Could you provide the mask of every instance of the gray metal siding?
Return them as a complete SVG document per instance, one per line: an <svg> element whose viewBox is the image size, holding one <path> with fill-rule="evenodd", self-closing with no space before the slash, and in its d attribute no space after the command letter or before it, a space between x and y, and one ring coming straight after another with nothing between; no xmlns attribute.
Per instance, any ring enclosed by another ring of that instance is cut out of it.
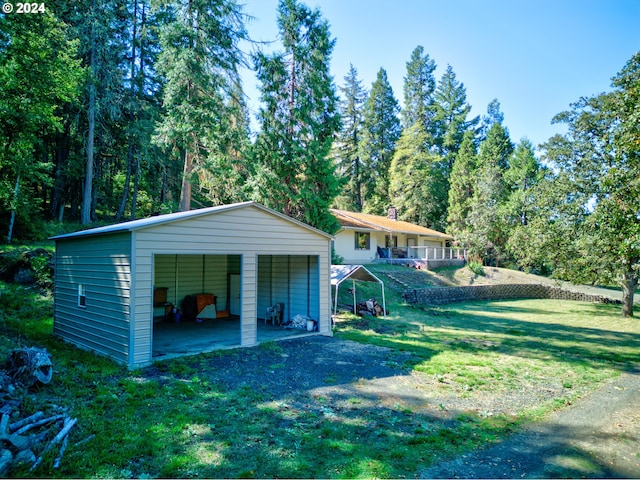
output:
<svg viewBox="0 0 640 480"><path fill-rule="evenodd" d="M223 310L227 308L227 282L228 264L231 263L228 255L188 255L174 254L172 255L155 255L155 264L154 288L161 287L168 288L167 301L178 307L186 295L195 295L201 293L210 293L217 296L217 310Z"/></svg>
<svg viewBox="0 0 640 480"><path fill-rule="evenodd" d="M120 362L128 363L129 341L129 301L131 281L130 235L126 233L101 237L58 240L56 246L56 259L54 293L55 297L54 312L54 333L79 346L109 356ZM84 285L86 289L86 309L78 305L78 285Z"/></svg>
<svg viewBox="0 0 640 480"><path fill-rule="evenodd" d="M57 239L56 306L56 332L77 344L105 354L132 367L149 364L152 360L153 322L153 288L160 285L168 257L177 255L179 269L193 272L187 287L190 293L200 293L203 284L202 261L205 261L204 289L218 296L218 300L226 302L227 273L241 273L241 346L249 346L257 343L258 258L262 255L277 256L276 272L293 267L293 276L303 276L301 269L306 269L307 256L316 257L318 265L317 282L319 292L302 302L298 300L287 301L290 316L316 309L322 332L330 335L329 237L253 205L183 219L169 223L159 222L131 231ZM276 277L275 293L291 296L292 288L307 293L310 283L306 280L298 285L285 285ZM77 305L77 283L87 284L88 309L79 309ZM184 291L175 291L174 295L180 298ZM215 272L219 261L220 271ZM222 266L226 257L226 269Z"/></svg>

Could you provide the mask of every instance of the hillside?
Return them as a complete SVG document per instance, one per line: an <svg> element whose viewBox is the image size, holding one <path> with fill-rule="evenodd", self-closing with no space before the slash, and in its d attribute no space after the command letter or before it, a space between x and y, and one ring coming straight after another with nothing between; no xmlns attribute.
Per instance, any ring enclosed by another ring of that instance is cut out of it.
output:
<svg viewBox="0 0 640 480"><path fill-rule="evenodd" d="M466 267L458 268L447 267L433 271L427 270L417 270L413 268L376 264L365 266L385 283L385 288L400 293L407 289L413 289L479 285L512 284L540 284L560 286L570 290L599 295L604 295L614 299L621 300L621 292L617 289L606 288L584 285L577 285L545 277L505 268L489 267L484 267L484 275L478 275ZM635 302L640 304L640 292L635 295Z"/></svg>

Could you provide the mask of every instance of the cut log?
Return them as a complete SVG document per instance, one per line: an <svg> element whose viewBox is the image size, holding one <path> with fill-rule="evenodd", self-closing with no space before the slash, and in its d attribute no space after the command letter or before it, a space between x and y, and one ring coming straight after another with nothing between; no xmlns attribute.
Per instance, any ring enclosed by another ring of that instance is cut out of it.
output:
<svg viewBox="0 0 640 480"><path fill-rule="evenodd" d="M12 351L9 355L6 366L7 373L12 376L14 380L29 388L38 383L47 384L51 381L53 370L50 354L45 349L41 349L34 347L30 347Z"/></svg>

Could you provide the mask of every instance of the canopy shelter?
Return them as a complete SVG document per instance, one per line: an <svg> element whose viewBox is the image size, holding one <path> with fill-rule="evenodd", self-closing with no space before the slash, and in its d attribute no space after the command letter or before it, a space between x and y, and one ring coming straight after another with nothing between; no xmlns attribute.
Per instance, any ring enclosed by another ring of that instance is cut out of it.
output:
<svg viewBox="0 0 640 480"><path fill-rule="evenodd" d="M362 265L331 265L331 286L335 287L334 296L334 318L337 313L338 291L340 284L347 279L352 279L352 285L354 313L356 312L356 294L355 281L376 282L381 285L382 299L382 304L384 317L386 320L386 306L384 284L380 279L373 274Z"/></svg>

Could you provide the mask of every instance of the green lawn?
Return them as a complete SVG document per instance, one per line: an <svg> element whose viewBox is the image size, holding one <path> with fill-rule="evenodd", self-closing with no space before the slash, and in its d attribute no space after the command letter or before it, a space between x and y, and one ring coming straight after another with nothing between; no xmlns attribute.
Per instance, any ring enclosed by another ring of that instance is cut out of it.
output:
<svg viewBox="0 0 640 480"><path fill-rule="evenodd" d="M265 353L287 354L278 344L267 344L253 349L235 350L159 363L154 368L131 372L102 358L78 350L52 337L51 297L42 297L34 290L0 284L1 356L17 345L46 346L53 356L55 374L52 383L22 397L25 415L41 409L65 408L78 419L60 469L52 470L49 457L34 474L43 477L376 477L411 477L435 461L490 443L509 433L523 423L558 408L636 363L640 332L637 320L620 318L619 306L549 301L522 301L467 303L427 309L413 308L399 303L399 292L390 287L388 295L390 314L387 321L371 317L340 320L335 331L336 337L385 346L408 353L405 367L425 382L418 394L441 399L441 415L402 403L376 403L371 396L349 395L338 405L319 395L305 403L286 397L268 397L262 390L243 387L227 390L209 380L204 370L229 355L244 359L249 366ZM503 400L518 392L534 392L538 389L553 390L540 401L512 413L484 414L478 411L452 410L447 402ZM325 377L322 382L330 386L335 379ZM26 471L18 471L15 476L28 476ZM279 364L269 366L275 372Z"/></svg>

